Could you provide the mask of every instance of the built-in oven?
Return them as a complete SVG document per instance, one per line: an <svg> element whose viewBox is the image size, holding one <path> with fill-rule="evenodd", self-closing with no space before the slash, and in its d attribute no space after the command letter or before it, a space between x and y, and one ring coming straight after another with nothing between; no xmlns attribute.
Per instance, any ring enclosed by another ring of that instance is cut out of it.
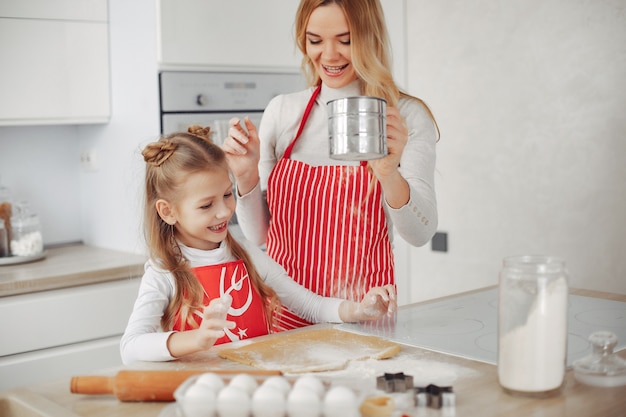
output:
<svg viewBox="0 0 626 417"><path fill-rule="evenodd" d="M228 121L235 116L241 118L248 116L258 127L264 110L270 99L279 94L298 91L304 89L306 84L303 76L297 72L206 72L164 71L159 74L161 134L167 134L186 130L191 125L199 125L211 128L213 142L220 145L228 133ZM237 222L236 216L232 216L230 230L236 235L240 235L241 231Z"/></svg>
<svg viewBox="0 0 626 417"><path fill-rule="evenodd" d="M264 109L271 98L279 94L297 91L306 88L303 76L297 72L212 72L162 71L159 78L160 94L161 134L166 134L178 131L186 131L189 125L210 126L213 133L212 140L220 145L228 133L228 121L235 116L242 118L247 115L258 126Z"/></svg>

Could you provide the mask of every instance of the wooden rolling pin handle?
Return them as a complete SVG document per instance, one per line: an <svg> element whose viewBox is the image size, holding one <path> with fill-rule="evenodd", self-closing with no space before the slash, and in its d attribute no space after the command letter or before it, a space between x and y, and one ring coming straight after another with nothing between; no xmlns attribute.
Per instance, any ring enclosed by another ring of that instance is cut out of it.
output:
<svg viewBox="0 0 626 417"><path fill-rule="evenodd" d="M71 393L96 394L114 394L114 378L105 376L76 376L71 378Z"/></svg>

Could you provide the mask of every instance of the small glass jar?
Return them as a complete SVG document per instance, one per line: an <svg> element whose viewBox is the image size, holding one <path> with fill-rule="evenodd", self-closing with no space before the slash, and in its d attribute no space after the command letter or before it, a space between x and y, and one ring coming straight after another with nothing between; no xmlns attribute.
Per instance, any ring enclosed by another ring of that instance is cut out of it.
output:
<svg viewBox="0 0 626 417"><path fill-rule="evenodd" d="M563 383L566 368L567 346L568 274L563 260L547 256L520 256L504 258L499 280L498 319L498 380L505 392L515 395L542 397L558 394Z"/></svg>
<svg viewBox="0 0 626 417"><path fill-rule="evenodd" d="M11 218L11 231L10 250L12 256L32 256L37 255L43 252L43 239L39 219L37 215L31 212L28 202L20 202L15 204L13 216Z"/></svg>
<svg viewBox="0 0 626 417"><path fill-rule="evenodd" d="M6 257L10 255L10 253L8 245L8 234L5 225L4 221L0 221L0 258L2 257Z"/></svg>

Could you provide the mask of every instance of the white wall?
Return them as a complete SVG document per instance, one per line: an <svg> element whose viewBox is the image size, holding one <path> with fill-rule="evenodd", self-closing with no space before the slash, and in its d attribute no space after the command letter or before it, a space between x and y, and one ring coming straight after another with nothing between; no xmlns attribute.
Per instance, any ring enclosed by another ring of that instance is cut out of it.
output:
<svg viewBox="0 0 626 417"><path fill-rule="evenodd" d="M154 0L129 1L119 0L109 0L112 92L112 116L109 124L101 126L81 126L81 150L95 150L101 168L96 172L84 172L80 174L80 189L82 236L86 243L101 247L138 252L143 250L142 224L143 160L140 153L143 145L158 138L159 134L158 72L157 61L156 5Z"/></svg>
<svg viewBox="0 0 626 417"><path fill-rule="evenodd" d="M29 128L19 127L0 127L0 183L10 188L15 201L28 201L33 211L39 215L45 243L79 241L81 237L79 188L79 146L80 140L76 126L38 126Z"/></svg>
<svg viewBox="0 0 626 417"><path fill-rule="evenodd" d="M430 103L443 133L438 145L437 186L441 230L449 232L449 253L433 253L427 248L411 249L412 301L449 294L496 283L502 257L509 255L535 253L562 256L569 266L572 287L626 293L626 118L623 113L626 106L626 2L619 0L514 0L504 3L482 0L407 1L409 90Z"/></svg>

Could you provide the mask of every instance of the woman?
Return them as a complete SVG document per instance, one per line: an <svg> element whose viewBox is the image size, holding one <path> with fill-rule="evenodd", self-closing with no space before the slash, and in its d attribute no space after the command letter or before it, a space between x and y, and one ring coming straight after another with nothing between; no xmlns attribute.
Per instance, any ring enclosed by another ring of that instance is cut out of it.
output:
<svg viewBox="0 0 626 417"><path fill-rule="evenodd" d="M259 130L246 118L243 125L235 117L223 146L237 181L239 200L237 215L243 231L249 239L258 244L266 243L268 253L299 283L319 294L358 300L373 286L394 284L392 241L392 225L408 243L419 247L431 239L438 225L434 185L435 147L439 131L430 112L422 101L399 91L391 76L388 39L382 8L378 0L301 0L296 17L296 41L303 54L303 69L311 87L303 91L276 97L267 105ZM329 159L327 101L354 95L376 96L387 100L387 131L388 155L365 165ZM283 329L299 327L308 323L286 312L277 324Z"/></svg>

